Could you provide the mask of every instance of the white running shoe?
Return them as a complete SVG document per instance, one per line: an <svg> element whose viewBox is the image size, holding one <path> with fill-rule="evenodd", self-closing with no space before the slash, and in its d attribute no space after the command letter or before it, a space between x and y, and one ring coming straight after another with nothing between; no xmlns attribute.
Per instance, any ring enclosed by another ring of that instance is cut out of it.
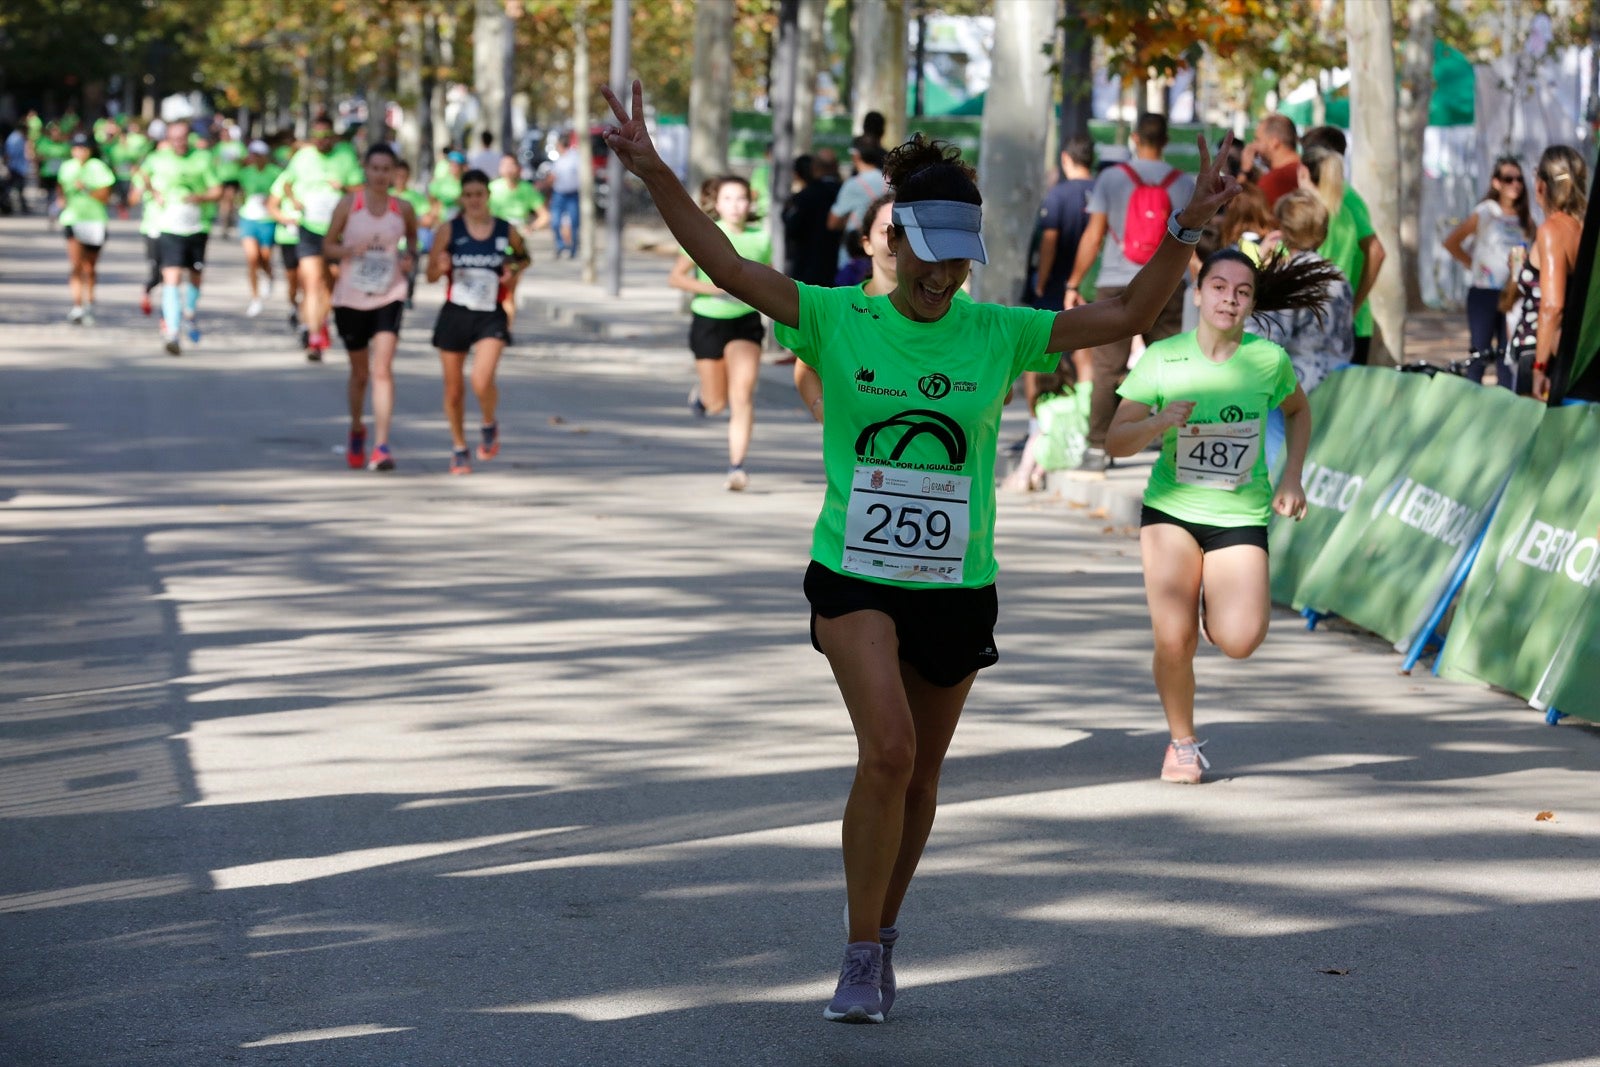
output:
<svg viewBox="0 0 1600 1067"><path fill-rule="evenodd" d="M256 298L250 301L245 312L247 318L255 318L259 316L263 309L263 299Z"/></svg>
<svg viewBox="0 0 1600 1067"><path fill-rule="evenodd" d="M78 306L73 306L69 311L67 318L67 323L75 325L80 324L84 316L84 311L82 307Z"/></svg>

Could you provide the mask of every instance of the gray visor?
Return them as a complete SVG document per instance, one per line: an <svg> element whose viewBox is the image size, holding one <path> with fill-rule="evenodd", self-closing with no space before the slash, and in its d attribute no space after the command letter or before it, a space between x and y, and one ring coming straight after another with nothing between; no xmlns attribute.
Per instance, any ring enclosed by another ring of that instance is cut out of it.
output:
<svg viewBox="0 0 1600 1067"><path fill-rule="evenodd" d="M966 259L987 264L986 252L981 236L981 209L979 205L953 201L931 200L893 204L892 219L909 242L912 250L919 259L928 262L956 259Z"/></svg>

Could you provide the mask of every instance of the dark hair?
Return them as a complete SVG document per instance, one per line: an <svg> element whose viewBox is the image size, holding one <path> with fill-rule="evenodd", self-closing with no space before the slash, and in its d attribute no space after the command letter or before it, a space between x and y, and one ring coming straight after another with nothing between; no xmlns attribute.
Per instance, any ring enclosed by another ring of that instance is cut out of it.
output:
<svg viewBox="0 0 1600 1067"><path fill-rule="evenodd" d="M325 111L316 114L310 124L313 127L321 125L326 125L332 128L334 124L331 115Z"/></svg>
<svg viewBox="0 0 1600 1067"><path fill-rule="evenodd" d="M364 163L369 162L377 155L387 155L392 162L399 163L399 156L389 144L384 142L378 142L371 145L367 150L363 158Z"/></svg>
<svg viewBox="0 0 1600 1067"><path fill-rule="evenodd" d="M462 187L472 183L480 184L486 187L490 184L490 179L482 170L475 168L471 168L464 172L461 176L459 180Z"/></svg>
<svg viewBox="0 0 1600 1067"><path fill-rule="evenodd" d="M856 138L852 141L851 149L858 155L862 162L868 165L881 168L884 164L886 153L878 139L863 135Z"/></svg>
<svg viewBox="0 0 1600 1067"><path fill-rule="evenodd" d="M1302 150L1317 146L1330 150L1342 156L1347 154L1348 146L1345 134L1336 127L1322 125L1307 130L1299 137Z"/></svg>
<svg viewBox="0 0 1600 1067"><path fill-rule="evenodd" d="M795 157L792 164L792 174L803 182L808 183L812 180L813 157L808 154L802 154Z"/></svg>
<svg viewBox="0 0 1600 1067"><path fill-rule="evenodd" d="M702 207L713 220L717 219L715 201L723 186L730 183L742 186L750 198L752 207L746 217L746 224L759 221L759 214L754 207L754 191L748 179L738 174L724 173L707 179L702 183L701 196Z"/></svg>
<svg viewBox="0 0 1600 1067"><path fill-rule="evenodd" d="M868 204L861 217L862 229L852 232L850 238L855 247L860 248L863 254L870 255L865 244L871 233L871 227L879 211L886 205L893 204L897 198L892 186Z"/></svg>
<svg viewBox="0 0 1600 1067"><path fill-rule="evenodd" d="M1167 145L1169 137L1168 121L1165 115L1154 113L1145 113L1138 118L1134 131L1140 143L1145 146L1160 149Z"/></svg>
<svg viewBox="0 0 1600 1067"><path fill-rule="evenodd" d="M919 131L913 137L890 152L885 159L883 168L888 185L894 188L898 201L948 200L981 205L983 201L976 184L976 170L962 159L960 147L945 141L929 139Z"/></svg>
<svg viewBox="0 0 1600 1067"><path fill-rule="evenodd" d="M886 118L879 112L874 110L866 113L862 122L862 130L865 135L881 142L886 132Z"/></svg>
<svg viewBox="0 0 1600 1067"><path fill-rule="evenodd" d="M1062 147L1062 154L1068 157L1075 164L1086 169L1092 168L1094 157L1094 145L1091 139L1082 135L1075 135L1067 140Z"/></svg>
<svg viewBox="0 0 1600 1067"><path fill-rule="evenodd" d="M1205 258L1197 280L1202 285L1209 274L1223 262L1237 262L1250 269L1255 281L1255 295L1252 317L1279 310L1310 310L1320 324L1325 320L1328 285L1344 279L1343 273L1329 261L1315 255L1275 255L1258 266L1245 254L1235 249L1225 248Z"/></svg>
<svg viewBox="0 0 1600 1067"><path fill-rule="evenodd" d="M494 134L488 130L480 131L480 143L486 148L491 147L494 142Z"/></svg>
<svg viewBox="0 0 1600 1067"><path fill-rule="evenodd" d="M1530 186L1520 162L1515 156L1503 155L1495 159L1492 169L1494 173L1493 178L1497 179L1501 167L1509 165L1516 167L1519 173L1524 176L1521 192L1514 204L1524 236L1531 242L1535 235L1535 228L1531 217L1530 204ZM1480 202L1500 199L1492 184Z"/></svg>

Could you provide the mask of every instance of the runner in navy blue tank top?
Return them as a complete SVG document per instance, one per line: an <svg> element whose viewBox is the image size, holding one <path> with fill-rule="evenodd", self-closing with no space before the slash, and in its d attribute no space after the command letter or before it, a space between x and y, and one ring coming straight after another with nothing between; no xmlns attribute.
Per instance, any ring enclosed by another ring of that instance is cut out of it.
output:
<svg viewBox="0 0 1600 1067"><path fill-rule="evenodd" d="M444 379L444 406L453 439L451 474L471 473L470 455L464 431L465 365L468 352L476 350L471 382L482 413L481 442L476 450L479 460L489 461L499 452L495 371L510 332L502 302L529 261L522 237L506 220L493 217L488 206L488 178L482 171L472 170L461 176L460 214L437 229L426 272L430 282L448 278L445 303L436 322L432 343L439 349Z"/></svg>

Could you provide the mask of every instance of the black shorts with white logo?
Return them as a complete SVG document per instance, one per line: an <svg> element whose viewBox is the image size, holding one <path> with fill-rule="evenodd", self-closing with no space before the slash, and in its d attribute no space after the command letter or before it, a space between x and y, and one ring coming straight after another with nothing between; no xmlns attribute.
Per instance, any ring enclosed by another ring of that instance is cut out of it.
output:
<svg viewBox="0 0 1600 1067"><path fill-rule="evenodd" d="M468 352L478 341L489 339L509 343L510 333L506 314L503 308L497 307L491 311L474 311L448 301L441 308L432 337L433 346L444 352Z"/></svg>
<svg viewBox="0 0 1600 1067"><path fill-rule="evenodd" d="M335 326L348 352L367 350L373 337L380 333L392 333L398 336L404 311L404 301L395 301L376 309L357 309L335 306L333 310Z"/></svg>
<svg viewBox="0 0 1600 1067"><path fill-rule="evenodd" d="M162 268L181 268L199 272L204 269L209 234L203 232L190 235L163 233L158 237L158 265Z"/></svg>
<svg viewBox="0 0 1600 1067"><path fill-rule="evenodd" d="M816 633L816 618L834 619L861 610L877 610L891 617L899 642L899 658L913 667L928 683L945 688L953 687L977 670L993 665L999 657L993 632L998 612L998 599L994 584L976 588L931 586L925 589L913 589L872 582L834 571L813 560L804 577L804 592L812 608L810 628L813 647L822 652Z"/></svg>
<svg viewBox="0 0 1600 1067"><path fill-rule="evenodd" d="M693 314L689 336L689 346L696 360L718 360L724 358L724 349L729 342L742 340L762 344L765 337L765 328L759 313L751 312L736 318L722 319Z"/></svg>

